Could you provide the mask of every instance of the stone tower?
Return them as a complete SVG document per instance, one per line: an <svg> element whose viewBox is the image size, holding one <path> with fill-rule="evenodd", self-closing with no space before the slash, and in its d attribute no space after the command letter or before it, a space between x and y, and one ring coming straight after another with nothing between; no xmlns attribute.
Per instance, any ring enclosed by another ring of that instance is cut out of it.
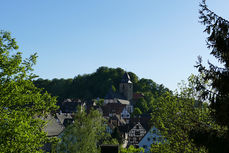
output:
<svg viewBox="0 0 229 153"><path fill-rule="evenodd" d="M124 74L122 79L119 85L119 91L127 100L131 100L133 96L133 84L130 79L130 77L126 71L125 74Z"/></svg>

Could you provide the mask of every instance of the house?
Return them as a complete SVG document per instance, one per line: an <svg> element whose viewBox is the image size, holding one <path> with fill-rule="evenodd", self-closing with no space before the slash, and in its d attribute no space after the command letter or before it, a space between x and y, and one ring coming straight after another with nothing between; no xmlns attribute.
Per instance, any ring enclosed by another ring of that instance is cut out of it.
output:
<svg viewBox="0 0 229 153"><path fill-rule="evenodd" d="M118 114L115 115L110 117L104 117L107 118L108 122L109 123L113 125L115 127L123 126L127 124L126 123L125 120L120 117L120 115L116 115Z"/></svg>
<svg viewBox="0 0 229 153"><path fill-rule="evenodd" d="M77 111L77 107L80 106L82 110L84 106L85 108L85 103L83 102L79 99L65 99L61 104L60 109L60 113L71 113L71 114L76 112Z"/></svg>
<svg viewBox="0 0 229 153"><path fill-rule="evenodd" d="M163 143L165 139L163 137L160 133L160 132L154 125L145 135L141 140L139 143L139 147L143 147L145 149L145 153L146 152L150 151L150 148L152 144L154 144Z"/></svg>
<svg viewBox="0 0 229 153"><path fill-rule="evenodd" d="M138 122L128 133L128 147L129 145L133 145L133 146L137 147L141 139L143 138L146 133L146 131L143 126L142 126L140 122Z"/></svg>
<svg viewBox="0 0 229 153"><path fill-rule="evenodd" d="M47 121L47 125L45 126L43 130L46 132L47 132L47 136L50 137L58 137L63 131L65 127L64 126L60 121L60 120L56 118L52 115L48 115L47 117L43 119L43 120ZM51 148L52 144L50 143L46 143L42 149L46 152L51 152Z"/></svg>
<svg viewBox="0 0 229 153"><path fill-rule="evenodd" d="M51 115L49 115L43 120L47 121L47 125L45 126L44 131L47 132L47 136L50 137L52 137L59 136L62 131L63 131L65 127L64 126L60 121L60 120Z"/></svg>
<svg viewBox="0 0 229 153"><path fill-rule="evenodd" d="M56 113L56 116L60 123L65 126L65 127L73 122L73 114L67 113Z"/></svg>
<svg viewBox="0 0 229 153"><path fill-rule="evenodd" d="M103 112L103 116L107 117L111 117L117 115L121 116L121 114L123 110L123 109L127 106L120 103L109 103L103 106L102 107Z"/></svg>

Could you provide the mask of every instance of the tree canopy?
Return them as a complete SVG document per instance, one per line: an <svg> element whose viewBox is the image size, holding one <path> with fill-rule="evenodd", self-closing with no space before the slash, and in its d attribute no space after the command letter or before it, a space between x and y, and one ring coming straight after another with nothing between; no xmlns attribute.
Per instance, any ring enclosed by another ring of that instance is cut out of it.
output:
<svg viewBox="0 0 229 153"><path fill-rule="evenodd" d="M122 68L116 68L100 67L93 73L89 74L79 75L72 79L56 79L50 80L38 79L33 82L37 87L42 88L50 93L54 96L58 96L59 103L64 99L69 98L77 98L85 100L90 100L97 97L104 98L110 89L111 87L113 92L118 92L119 88L119 84L125 72ZM129 75L133 84L133 88L134 92L144 93L144 98L139 103L136 107L137 107L141 110L143 114L149 113L149 109L151 104L153 100L161 95L166 92L172 92L168 88L164 87L164 85L156 83L150 79L139 79L136 74L132 73L133 72L128 72ZM142 102L146 103L140 104L141 102Z"/></svg>
<svg viewBox="0 0 229 153"><path fill-rule="evenodd" d="M32 67L36 62L36 54L32 55L28 58L24 60L22 58L22 52L13 52L19 48L14 38L11 38L10 32L0 31L0 111L1 109L0 118L0 152L42 152L41 147L46 143L55 140L47 138L47 134L43 130L45 123L40 117L44 116L57 108L56 104L56 99L52 97L46 92L42 93L41 89L36 88L33 83L32 79L36 77L32 72Z"/></svg>
<svg viewBox="0 0 229 153"><path fill-rule="evenodd" d="M118 143L117 141L113 140L112 140L111 136L107 133L106 132L106 127L105 120L102 116L98 110L91 110L88 115L83 108L82 110L79 106L75 115L74 122L74 123L70 125L66 128L61 136L61 140L60 144L57 145L57 152L76 153L86 153L84 152L96 153L100 152L100 145L104 143Z"/></svg>
<svg viewBox="0 0 229 153"><path fill-rule="evenodd" d="M211 115L214 119L216 123L227 129L227 132L222 135L217 131L207 131L203 130L199 131L199 136L201 135L209 140L206 142L203 141L199 143L208 147L211 152L228 152L229 148L227 144L229 144L229 129L228 131L229 125L229 22L216 14L207 7L205 0L203 0L199 7L201 7L200 11L200 21L205 27L204 32L208 34L207 41L207 47L210 51L210 54L214 56L218 61L221 66L215 65L209 62L209 68L205 67L202 63L201 57L200 56L196 66L201 75L202 73L204 82L197 79L196 82L196 90L201 92L201 100L208 100L210 104L211 111ZM209 82L209 86L206 86L205 82ZM215 136L218 139L214 139Z"/></svg>
<svg viewBox="0 0 229 153"><path fill-rule="evenodd" d="M173 94L167 93L163 96L161 96L153 106L154 108L152 114L152 123L160 130L164 140L161 144L152 145L151 152L169 152L173 153L178 152L207 152L207 149L194 143L193 134L193 130L201 128L198 126L200 126L206 129L212 129L216 130L220 128L215 124L213 119L209 115L210 111L207 107L203 107L203 103L195 99L198 93L194 89L193 91L195 85L194 76L190 76L188 84L181 84L181 92Z"/></svg>

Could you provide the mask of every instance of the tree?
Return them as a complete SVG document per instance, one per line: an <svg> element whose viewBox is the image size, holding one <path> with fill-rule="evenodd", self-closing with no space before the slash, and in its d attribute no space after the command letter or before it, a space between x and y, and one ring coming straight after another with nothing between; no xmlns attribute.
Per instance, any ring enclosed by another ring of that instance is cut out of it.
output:
<svg viewBox="0 0 229 153"><path fill-rule="evenodd" d="M114 130L111 135L112 137L113 138L117 140L119 144L123 144L123 140L124 141L122 137L121 133L118 128L119 127L115 127Z"/></svg>
<svg viewBox="0 0 229 153"><path fill-rule="evenodd" d="M194 89L195 84L194 78L196 77L190 76L188 84L182 84L181 92L172 94L168 93L162 96L154 103L154 107L152 113L152 120L153 124L160 130L161 134L164 138L163 144L152 145L151 152L158 152L159 149L161 153L162 152L207 152L207 149L194 143L193 135L193 129L198 129L202 128L216 130L220 128L214 122L214 120L210 117L210 113L209 109L203 108L202 103L195 99L198 93Z"/></svg>
<svg viewBox="0 0 229 153"><path fill-rule="evenodd" d="M222 66L218 66L211 64L213 63L208 62L210 68L206 68L202 63L201 57L199 57L196 67L197 67L199 72L205 76L202 78L210 83L211 90L206 88L205 84L197 79L196 81L197 85L196 84L196 89L202 93L201 96L202 100L207 100L210 102L210 106L212 110L211 115L214 119L216 123L227 129L226 133L220 136L220 134L216 131L210 131L206 132L202 131L199 133L206 136L204 137L210 141L206 142L199 142L201 143L209 148L211 152L219 152L216 148L220 149L220 152L229 152L229 146L228 148L229 140L229 81L229 22L221 17L217 15L208 8L205 0L203 0L199 7L201 7L200 11L200 22L206 27L204 31L209 35L207 38L207 47L211 50L210 54L214 56ZM218 139L213 139L216 135Z"/></svg>
<svg viewBox="0 0 229 153"><path fill-rule="evenodd" d="M78 107L76 115L75 113L74 123L73 124L68 126L64 131L62 136L61 137L61 143L57 145L57 150L58 152L75 153L84 153L88 152L93 153L98 153L100 149L99 146L103 143L108 143L111 137L105 132L106 128L106 125L104 119L101 115L99 111L95 110L91 110L89 114L88 114L84 111L79 108Z"/></svg>
<svg viewBox="0 0 229 153"><path fill-rule="evenodd" d="M90 99L94 99L98 97L102 98L105 97L111 87L114 92L118 90L119 88L119 84L125 72L122 68L118 68L99 67L94 73L81 75L76 76L74 79L56 79L50 80L38 79L34 81L34 83L37 87L42 88L43 88L47 91L54 96L58 96L58 100L61 101L64 99L69 98L77 98L89 100ZM136 92L140 92L145 94L146 92L150 93L154 96L157 97L169 90L162 85L159 85L149 79L140 79L140 81L136 75L137 74L131 73L133 72L128 72L129 76L130 74L131 81L134 85L133 89L135 93Z"/></svg>
<svg viewBox="0 0 229 153"><path fill-rule="evenodd" d="M42 93L41 89L35 87L32 81L36 76L32 72L32 67L36 62L37 55L35 54L24 60L22 58L22 53L20 52L12 53L19 48L18 47L14 38L11 38L10 32L1 31L0 34L0 111L1 109L0 118L0 152L43 152L41 149L45 143L50 142L56 140L47 138L47 134L43 130L45 123L40 117L44 117L44 116L57 108L56 104L56 99L52 97L46 92Z"/></svg>
<svg viewBox="0 0 229 153"><path fill-rule="evenodd" d="M146 114L148 112L149 108L147 102L144 98L138 98L140 99L136 102L135 107L135 108L139 108L140 112L143 112L141 113Z"/></svg>
<svg viewBox="0 0 229 153"><path fill-rule="evenodd" d="M144 149L142 148L135 148L135 147L131 145L127 148L121 148L120 153L144 153Z"/></svg>
<svg viewBox="0 0 229 153"><path fill-rule="evenodd" d="M130 115L134 116L138 116L142 115L142 114L141 110L137 107L135 107L133 113Z"/></svg>

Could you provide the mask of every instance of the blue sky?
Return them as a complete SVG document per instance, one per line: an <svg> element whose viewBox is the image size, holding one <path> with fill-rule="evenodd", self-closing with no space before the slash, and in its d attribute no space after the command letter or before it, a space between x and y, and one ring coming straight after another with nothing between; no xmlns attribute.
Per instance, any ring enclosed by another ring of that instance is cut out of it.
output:
<svg viewBox="0 0 229 153"><path fill-rule="evenodd" d="M197 70L193 67L198 55L201 55L205 61L209 59L214 62L214 59L210 56L205 44L206 35L202 32L205 27L198 22L198 12L200 0L99 0L19 0L8 0L1 2L0 9L1 18L0 29L10 31L16 39L24 57L28 57L32 53L37 52L39 57L34 72L42 78L52 79L55 78L72 78L78 74L93 73L99 66L118 67L135 73L141 78L148 78L163 84L173 90L181 80L186 80L191 73L197 74ZM208 0L207 3L210 9L229 20L229 0Z"/></svg>

